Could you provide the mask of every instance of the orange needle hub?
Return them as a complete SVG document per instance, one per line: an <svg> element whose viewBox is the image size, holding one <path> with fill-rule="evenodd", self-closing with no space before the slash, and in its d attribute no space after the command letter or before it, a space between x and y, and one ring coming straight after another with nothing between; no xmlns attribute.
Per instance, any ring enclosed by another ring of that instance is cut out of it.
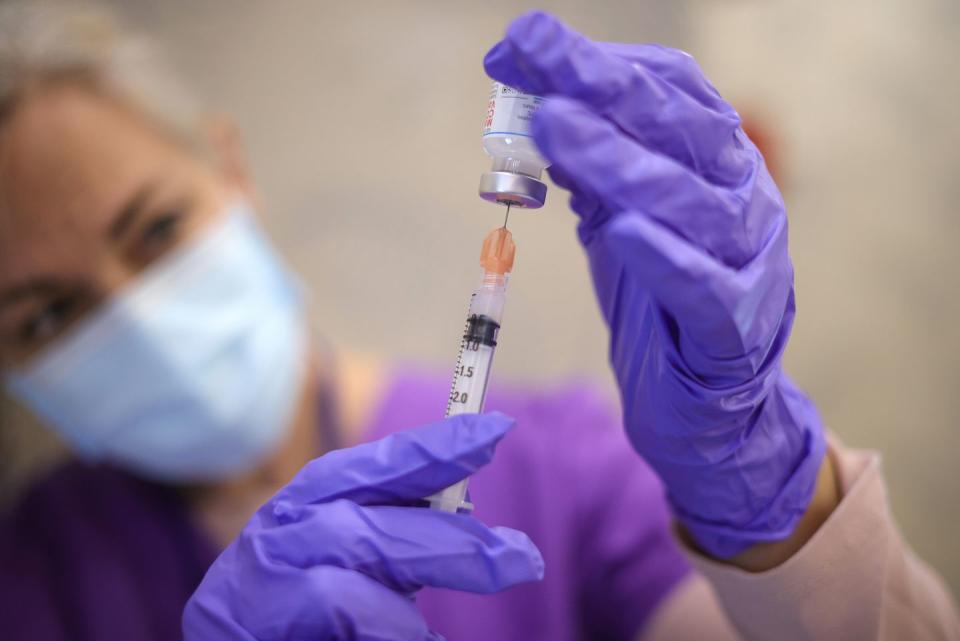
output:
<svg viewBox="0 0 960 641"><path fill-rule="evenodd" d="M504 275L510 272L513 266L516 248L510 231L504 227L497 227L488 234L483 243L480 259L481 266L488 272Z"/></svg>

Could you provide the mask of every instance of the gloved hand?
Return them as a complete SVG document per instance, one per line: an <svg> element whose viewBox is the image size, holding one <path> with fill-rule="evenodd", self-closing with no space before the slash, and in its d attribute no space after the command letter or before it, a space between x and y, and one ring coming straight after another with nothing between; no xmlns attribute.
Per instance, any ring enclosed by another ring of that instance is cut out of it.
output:
<svg viewBox="0 0 960 641"><path fill-rule="evenodd" d="M743 133L737 113L717 93L688 54L658 46L593 43L545 13L531 13L518 18L484 59L488 75L504 83L548 98L532 122L532 133L556 184L571 191L571 205L580 217L578 233L587 253L599 302L610 331L610 357L619 383L627 430L634 446L664 481L675 512L702 547L715 556L727 558L755 543L788 538L810 502L826 445L815 408L782 373L781 361L794 317L793 271L787 248L787 220L784 204L758 150Z"/></svg>
<svg viewBox="0 0 960 641"><path fill-rule="evenodd" d="M302 639L400 640L441 639L427 627L414 603L413 594L424 585L486 593L542 578L543 562L538 550L524 533L506 528L489 528L470 515L445 513L414 506L419 500L471 474L491 460L496 444L514 424L507 416L495 413L461 416L386 437L379 441L329 453L307 465L287 486L261 507L239 536L217 559L184 609L183 634L187 641L234 639L281 640Z"/></svg>

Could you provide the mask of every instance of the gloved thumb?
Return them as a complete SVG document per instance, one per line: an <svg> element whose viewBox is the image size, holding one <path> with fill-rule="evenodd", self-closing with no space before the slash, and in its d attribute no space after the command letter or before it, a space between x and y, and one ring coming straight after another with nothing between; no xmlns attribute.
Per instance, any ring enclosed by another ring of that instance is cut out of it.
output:
<svg viewBox="0 0 960 641"><path fill-rule="evenodd" d="M496 445L514 425L514 420L498 412L482 414L465 414L392 434L380 440L345 449L333 451L307 464L288 485L275 495L276 500L297 504L313 504L345 499L361 504L403 504L432 494L474 473L492 459Z"/></svg>

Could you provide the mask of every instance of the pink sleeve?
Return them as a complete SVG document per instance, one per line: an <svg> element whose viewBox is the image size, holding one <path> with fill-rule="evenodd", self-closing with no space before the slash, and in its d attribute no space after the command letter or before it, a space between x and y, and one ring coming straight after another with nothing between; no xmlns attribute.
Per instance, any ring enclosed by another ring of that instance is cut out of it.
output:
<svg viewBox="0 0 960 641"><path fill-rule="evenodd" d="M833 440L829 453L839 474L843 497L840 505L805 546L784 564L763 573L749 573L688 551L687 555L700 574L678 587L647 626L642 638L648 641L698 639L703 641L750 640L830 640L834 639L881 640L960 640L960 619L955 603L940 578L907 547L891 516L877 453L846 450Z"/></svg>

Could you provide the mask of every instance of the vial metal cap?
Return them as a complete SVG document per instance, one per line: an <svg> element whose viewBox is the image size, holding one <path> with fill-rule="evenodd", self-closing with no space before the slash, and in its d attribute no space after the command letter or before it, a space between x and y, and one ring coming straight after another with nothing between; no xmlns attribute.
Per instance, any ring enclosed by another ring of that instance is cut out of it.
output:
<svg viewBox="0 0 960 641"><path fill-rule="evenodd" d="M482 174L479 187L479 195L483 199L504 204L509 203L515 206L527 208L539 208L544 205L547 191L547 185L541 181L523 174L498 171Z"/></svg>

